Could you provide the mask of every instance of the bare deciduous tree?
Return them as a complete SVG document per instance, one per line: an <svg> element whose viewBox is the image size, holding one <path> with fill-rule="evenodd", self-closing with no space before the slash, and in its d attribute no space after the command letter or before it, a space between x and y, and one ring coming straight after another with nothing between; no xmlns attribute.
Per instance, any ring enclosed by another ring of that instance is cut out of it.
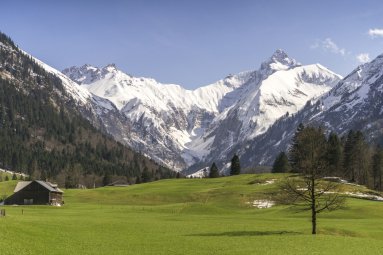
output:
<svg viewBox="0 0 383 255"><path fill-rule="evenodd" d="M311 175L306 176L297 176L287 177L285 181L282 183L281 188L284 192L283 198L284 202L299 208L301 210L307 211L311 210L312 234L316 234L317 230L317 214L325 210L332 211L341 208L344 203L344 196L340 193L342 193L340 185L335 182L326 181L319 178L315 178Z"/></svg>
<svg viewBox="0 0 383 255"><path fill-rule="evenodd" d="M286 203L299 207L303 210L310 210L312 218L312 234L316 234L317 218L317 214L325 210L335 210L340 208L344 203L344 198L341 194L341 188L338 183L324 180L323 177L328 173L328 167L326 157L326 148L327 142L323 130L309 127L299 131L294 138L294 143L289 152L290 160L294 162L293 169L298 175L287 177L285 181L280 185L283 192L283 198Z"/></svg>

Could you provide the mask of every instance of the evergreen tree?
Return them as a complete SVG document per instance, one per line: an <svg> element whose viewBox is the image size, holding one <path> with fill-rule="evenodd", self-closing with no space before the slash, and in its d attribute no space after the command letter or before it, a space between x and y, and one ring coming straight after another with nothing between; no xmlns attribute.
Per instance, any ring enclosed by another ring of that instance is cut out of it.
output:
<svg viewBox="0 0 383 255"><path fill-rule="evenodd" d="M298 139L301 132L303 132L305 128L303 124L301 122L298 126L293 138L292 139L292 143L288 152L289 156L289 161L292 168L292 171L297 168L296 164L297 165L299 161L301 156L300 153L299 154L301 144Z"/></svg>
<svg viewBox="0 0 383 255"><path fill-rule="evenodd" d="M151 180L152 176L147 167L144 167L141 178L142 178L142 182L144 183L152 181Z"/></svg>
<svg viewBox="0 0 383 255"><path fill-rule="evenodd" d="M7 174L5 177L5 181L9 181L9 178Z"/></svg>
<svg viewBox="0 0 383 255"><path fill-rule="evenodd" d="M212 166L210 167L209 178L215 178L219 177L219 171L215 163L213 162Z"/></svg>
<svg viewBox="0 0 383 255"><path fill-rule="evenodd" d="M208 176L208 168L207 167L203 169L203 174L202 178L207 178Z"/></svg>
<svg viewBox="0 0 383 255"><path fill-rule="evenodd" d="M291 166L289 162L288 158L285 152L280 152L278 156L276 158L273 165L272 169L272 173L286 173L291 171Z"/></svg>
<svg viewBox="0 0 383 255"><path fill-rule="evenodd" d="M347 176L350 180L354 182L355 181L354 156L354 144L355 134L353 130L350 130L347 135L346 140L344 146L344 158L343 162L344 176Z"/></svg>
<svg viewBox="0 0 383 255"><path fill-rule="evenodd" d="M368 164L367 145L364 139L363 134L359 131L355 132L352 130L350 130L347 136L346 141L344 147L344 172L347 178L348 178L353 182L357 182L361 184L367 184L368 180Z"/></svg>
<svg viewBox="0 0 383 255"><path fill-rule="evenodd" d="M317 170L316 175L320 174L322 175L326 174L328 166L326 158L327 150L326 152L327 144L326 138L322 129L320 128L308 127L296 134L295 138L296 145L296 150L290 151L289 158L296 163L292 166L294 172L305 174L307 170L308 171L314 167L310 164L319 164L314 166ZM309 155L310 152L316 155Z"/></svg>
<svg viewBox="0 0 383 255"><path fill-rule="evenodd" d="M239 175L241 170L240 162L239 158L237 154L235 154L231 160L230 176L231 175Z"/></svg>
<svg viewBox="0 0 383 255"><path fill-rule="evenodd" d="M45 170L42 170L41 172L40 179L43 181L47 181L48 177L47 179L47 174Z"/></svg>
<svg viewBox="0 0 383 255"><path fill-rule="evenodd" d="M17 176L16 173L13 173L12 178L12 180L17 180Z"/></svg>
<svg viewBox="0 0 383 255"><path fill-rule="evenodd" d="M342 145L340 140L337 134L333 132L331 132L328 138L327 145L327 158L329 170L329 175L335 175L342 174Z"/></svg>
<svg viewBox="0 0 383 255"><path fill-rule="evenodd" d="M103 177L103 186L107 186L107 185L111 184L112 180L111 175L109 173L105 173Z"/></svg>
<svg viewBox="0 0 383 255"><path fill-rule="evenodd" d="M374 153L372 161L372 166L373 184L373 188L377 190L382 191L383 185L382 187L383 168L383 151L381 147L379 146L377 146Z"/></svg>
<svg viewBox="0 0 383 255"><path fill-rule="evenodd" d="M354 152L355 157L354 159L356 162L356 180L359 184L366 185L368 184L369 178L368 174L369 170L370 160L369 150L363 134L361 131L357 131L355 137L355 147L354 145L355 153Z"/></svg>
<svg viewBox="0 0 383 255"><path fill-rule="evenodd" d="M136 179L135 184L139 184L142 183L141 177L139 176L137 176Z"/></svg>

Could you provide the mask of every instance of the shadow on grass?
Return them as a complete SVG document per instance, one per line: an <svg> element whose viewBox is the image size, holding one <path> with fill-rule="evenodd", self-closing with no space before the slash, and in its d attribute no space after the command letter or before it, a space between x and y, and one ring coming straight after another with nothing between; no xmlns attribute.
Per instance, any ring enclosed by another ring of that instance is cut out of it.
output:
<svg viewBox="0 0 383 255"><path fill-rule="evenodd" d="M234 237L239 236L237 237L244 236L262 236L281 235L297 235L302 234L301 232L287 231L230 231L232 232L212 233L205 233L190 235L188 236L197 236L210 237L227 236Z"/></svg>

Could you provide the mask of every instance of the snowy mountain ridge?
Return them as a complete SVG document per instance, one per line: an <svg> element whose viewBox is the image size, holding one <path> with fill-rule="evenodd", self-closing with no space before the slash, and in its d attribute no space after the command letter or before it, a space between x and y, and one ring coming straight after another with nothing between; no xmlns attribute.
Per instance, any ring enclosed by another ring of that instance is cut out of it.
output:
<svg viewBox="0 0 383 255"><path fill-rule="evenodd" d="M176 84L162 84L151 78L136 77L126 74L119 70L112 64L101 68L85 65L79 68L73 67L64 70L63 73L76 82L81 85L94 94L111 100L116 106L120 110L132 100L136 99L140 100L143 104L154 106L158 109L163 110L169 110L168 102L174 102L174 104L186 110L190 110L195 107L203 108L211 112L218 112L218 104L225 94L242 85L249 77L250 72L244 72L237 75L231 75L213 84L193 90L187 90Z"/></svg>
<svg viewBox="0 0 383 255"><path fill-rule="evenodd" d="M191 147L196 146L195 151L202 150L209 151L194 161L201 160L207 162L218 160L222 161L227 160L228 155L236 153L233 149L246 142L266 132L271 125L280 118L297 112L302 109L309 100L314 100L327 92L338 83L341 77L332 72L317 63L316 65L300 66L294 66L289 69L284 69L276 72L262 80L254 81L251 87L238 102L237 104L216 118L217 123L198 141L194 143ZM204 142L204 148L200 147Z"/></svg>
<svg viewBox="0 0 383 255"><path fill-rule="evenodd" d="M278 119L284 115L294 113L300 110L308 100L318 97L327 92L339 81L341 77L320 65L303 66L290 57L283 50L277 50L267 61L263 62L258 70L245 72L229 76L212 84L193 90L188 90L174 84L162 84L151 78L133 77L117 69L115 65L108 65L102 68L85 65L81 67L73 67L65 69L63 73L78 84L96 96L111 102L114 106L124 117L132 135L123 138L123 142L162 163L177 170L185 169L202 161L213 160L217 156L221 159L230 148L253 138L263 133ZM108 130L113 136L115 131Z"/></svg>

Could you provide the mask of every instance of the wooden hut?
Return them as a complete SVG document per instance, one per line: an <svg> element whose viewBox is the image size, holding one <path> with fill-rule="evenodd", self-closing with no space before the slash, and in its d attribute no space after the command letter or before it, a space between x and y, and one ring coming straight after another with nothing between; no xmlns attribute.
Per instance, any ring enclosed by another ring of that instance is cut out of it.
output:
<svg viewBox="0 0 383 255"><path fill-rule="evenodd" d="M57 185L48 182L36 180L34 181L28 181L18 182L18 183L14 191L14 194L5 199L4 204L9 205L17 204L18 205L57 205L59 206L63 204L63 191L57 187Z"/></svg>

